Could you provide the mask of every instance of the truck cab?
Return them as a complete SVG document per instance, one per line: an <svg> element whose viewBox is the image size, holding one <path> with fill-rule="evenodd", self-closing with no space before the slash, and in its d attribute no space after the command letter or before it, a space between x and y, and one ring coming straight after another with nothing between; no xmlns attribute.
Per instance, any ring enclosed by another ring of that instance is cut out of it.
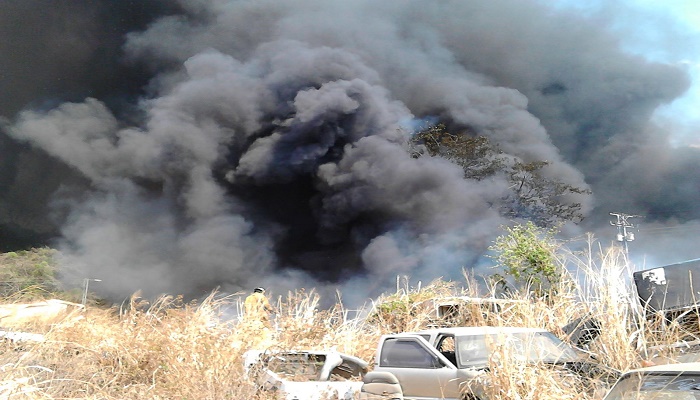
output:
<svg viewBox="0 0 700 400"><path fill-rule="evenodd" d="M489 358L495 345L508 344L512 350L511 354L519 360L534 363L561 364L565 365L591 361L548 331L535 328L503 327L459 327L457 328L441 328L415 332L384 335L380 339L375 358L374 369L365 376L365 382L371 381L376 383L380 376L389 377L400 385L401 398L395 395L394 399L428 400L439 399L453 400L468 399L485 399L483 381L477 378L484 375L489 365ZM370 389L363 384L362 393L364 399L383 398L381 393L371 393Z"/></svg>
<svg viewBox="0 0 700 400"><path fill-rule="evenodd" d="M375 371L379 370L391 373L399 381L404 396L410 395L412 399L460 399L462 387L464 382L482 373L476 369L461 369L457 367L454 349L442 352L429 342L430 338L419 334L405 334L401 335L386 335L381 340L381 345L376 358ZM453 337L446 336L441 338L441 344L455 341Z"/></svg>

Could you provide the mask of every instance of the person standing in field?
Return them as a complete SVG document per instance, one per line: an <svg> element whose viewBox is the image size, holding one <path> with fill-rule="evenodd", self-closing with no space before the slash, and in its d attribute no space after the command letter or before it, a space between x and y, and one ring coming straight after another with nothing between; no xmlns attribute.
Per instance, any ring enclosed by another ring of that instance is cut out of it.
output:
<svg viewBox="0 0 700 400"><path fill-rule="evenodd" d="M270 314L273 310L273 309L265 295L265 289L262 287L256 287L253 291L245 300L244 305L245 318L249 320L256 320L262 322L265 326L269 327L270 323Z"/></svg>

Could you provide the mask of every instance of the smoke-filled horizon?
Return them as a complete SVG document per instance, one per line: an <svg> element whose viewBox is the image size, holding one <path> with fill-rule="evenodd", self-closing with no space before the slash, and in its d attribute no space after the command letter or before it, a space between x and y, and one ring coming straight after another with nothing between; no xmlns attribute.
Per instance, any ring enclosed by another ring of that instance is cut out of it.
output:
<svg viewBox="0 0 700 400"><path fill-rule="evenodd" d="M0 65L13 74L1 76L8 89L0 98L3 118L0 224L28 243L46 240L62 249L64 267L78 277L100 277L100 294L118 299L141 289L147 296L164 292L200 296L217 287L231 293L262 285L279 292L304 286L332 294L336 287L353 304L392 287L398 274L417 280L460 277L464 268L485 269L484 251L508 221L493 208L508 188L505 177L465 181L460 168L440 158L413 158L406 149L412 126L429 117L486 136L508 155L526 161L548 160L547 175L574 186L592 189L593 195L579 198L588 218L581 227L567 227L567 233L610 228L608 211L646 215L651 224L692 226L698 218L698 150L671 147L666 130L650 122L654 109L682 95L690 80L682 69L626 54L601 22L551 10L534 1L391 1L181 0L176 7L159 1L141 2L137 10L101 2L80 10L64 5L47 12L38 33L21 24L8 29L18 39L2 48L8 56ZM29 12L25 2L3 6L2 19ZM650 256L663 260L665 252L649 243Z"/></svg>

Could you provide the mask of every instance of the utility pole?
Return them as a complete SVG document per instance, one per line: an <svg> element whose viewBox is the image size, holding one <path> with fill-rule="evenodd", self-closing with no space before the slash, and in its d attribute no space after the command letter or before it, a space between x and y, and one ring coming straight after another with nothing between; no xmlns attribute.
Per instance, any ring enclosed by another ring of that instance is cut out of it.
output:
<svg viewBox="0 0 700 400"><path fill-rule="evenodd" d="M641 217L638 215L632 215L621 213L612 213L611 211L610 215L616 217L616 221L610 221L610 224L617 227L617 231L616 240L623 243L623 246L626 258L629 259L629 255L628 242L635 240L634 233L628 231L628 230L637 227L631 223L627 220L634 217Z"/></svg>

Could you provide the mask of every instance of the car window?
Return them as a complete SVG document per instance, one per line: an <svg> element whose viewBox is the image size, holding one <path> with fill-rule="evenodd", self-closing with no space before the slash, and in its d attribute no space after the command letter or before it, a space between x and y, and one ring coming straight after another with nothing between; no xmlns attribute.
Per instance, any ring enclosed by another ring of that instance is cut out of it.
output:
<svg viewBox="0 0 700 400"><path fill-rule="evenodd" d="M445 351L455 351L455 343L454 336L443 336L438 340L437 349L442 352Z"/></svg>
<svg viewBox="0 0 700 400"><path fill-rule="evenodd" d="M445 356L453 365L457 365L456 357L455 344L455 340L454 336L446 335L438 339L438 342L436 347L439 352Z"/></svg>
<svg viewBox="0 0 700 400"><path fill-rule="evenodd" d="M461 367L465 368L486 365L492 349L497 345L507 345L511 354L518 359L534 362L557 363L579 361L579 355L569 346L548 332L520 332L511 334L497 335L466 335L457 337L458 357Z"/></svg>
<svg viewBox="0 0 700 400"><path fill-rule="evenodd" d="M436 357L416 340L407 340L403 339L389 338L383 344L380 357L381 367L387 367L410 368L426 368L431 369L442 367Z"/></svg>
<svg viewBox="0 0 700 400"><path fill-rule="evenodd" d="M480 365L484 365L488 363L489 349L486 342L488 336L484 335L471 335L458 338L458 343L460 363L462 367L466 367Z"/></svg>

